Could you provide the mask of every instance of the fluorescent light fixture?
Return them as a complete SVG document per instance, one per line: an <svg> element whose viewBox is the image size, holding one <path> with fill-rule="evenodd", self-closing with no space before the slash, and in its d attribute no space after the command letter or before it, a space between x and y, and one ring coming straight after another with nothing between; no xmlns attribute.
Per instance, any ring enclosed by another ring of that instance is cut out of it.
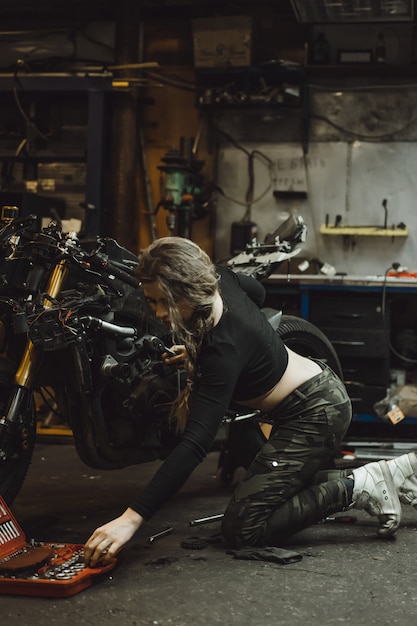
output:
<svg viewBox="0 0 417 626"><path fill-rule="evenodd" d="M304 23L370 22L389 22L412 21L414 13L414 0L290 0L298 21Z"/></svg>

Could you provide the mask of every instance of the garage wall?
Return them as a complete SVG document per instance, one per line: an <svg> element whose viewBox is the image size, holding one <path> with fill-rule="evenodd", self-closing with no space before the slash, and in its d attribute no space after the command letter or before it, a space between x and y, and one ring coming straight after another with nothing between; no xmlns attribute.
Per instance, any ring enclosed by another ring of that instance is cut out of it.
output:
<svg viewBox="0 0 417 626"><path fill-rule="evenodd" d="M264 196L252 205L251 218L258 226L258 237L261 241L281 223L289 214L300 215L305 219L308 229L307 240L303 248L303 255L330 263L340 272L362 275L383 273L395 260L409 267L416 267L417 225L416 215L417 179L416 175L417 147L416 143L394 142L389 144L330 142L311 142L307 157L303 156L300 145L294 143L272 144L243 144L248 151L258 150L272 160L274 170L271 177L264 161L260 160L255 165L255 198ZM244 208L230 198L242 201L247 183L245 154L228 146L222 146L219 153L218 183L228 197L219 196L215 248L216 258L223 259L230 255L230 234L231 224L242 219ZM329 215L329 223L333 224L338 214L342 216L342 225L384 225L385 212L381 201L387 198L388 220L389 227L405 222L411 232L407 238L365 237L349 238L321 235L319 231ZM274 189L282 190L286 185L306 190L306 199L276 199L273 194Z"/></svg>
<svg viewBox="0 0 417 626"><path fill-rule="evenodd" d="M305 248L307 254L334 265L337 271L363 275L383 272L394 260L411 268L417 266L416 256L417 238L416 228L417 156L416 89L412 82L402 81L394 85L383 82L356 86L352 84L311 86L308 115L303 109L286 115L284 110L234 115L224 113L217 121L217 127L239 142L240 149L229 142L220 139L217 180L225 195L219 198L215 247L217 259L226 257L230 250L230 230L232 222L242 220L246 210L240 202L244 201L247 184L248 152L261 153L255 160L255 201L251 206L250 217L257 225L260 240L291 213L301 215L307 222L309 233ZM410 229L408 238L359 237L349 238L320 235L320 226L327 221L332 225L338 215L341 225L385 225L384 201L386 199L388 228L404 224ZM287 191L287 198L273 196L275 191ZM307 136L301 130L307 121L308 127ZM305 198L299 198L300 192L305 192Z"/></svg>

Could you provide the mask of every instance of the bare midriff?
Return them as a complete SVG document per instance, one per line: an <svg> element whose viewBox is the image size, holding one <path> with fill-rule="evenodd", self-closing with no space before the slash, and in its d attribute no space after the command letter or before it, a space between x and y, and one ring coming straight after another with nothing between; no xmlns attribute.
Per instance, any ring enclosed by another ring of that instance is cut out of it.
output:
<svg viewBox="0 0 417 626"><path fill-rule="evenodd" d="M266 412L271 411L298 387L323 371L318 363L306 357L301 356L290 349L286 348L288 355L288 362L287 367L282 377L273 388L264 394L253 399L238 402L240 405Z"/></svg>

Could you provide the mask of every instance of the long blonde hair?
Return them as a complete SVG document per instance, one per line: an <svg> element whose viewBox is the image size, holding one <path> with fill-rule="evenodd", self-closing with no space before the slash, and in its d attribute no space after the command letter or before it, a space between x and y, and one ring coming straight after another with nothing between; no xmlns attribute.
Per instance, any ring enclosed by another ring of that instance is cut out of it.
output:
<svg viewBox="0 0 417 626"><path fill-rule="evenodd" d="M197 244L186 238L171 236L161 238L152 243L142 254L136 274L141 282L157 282L165 294L169 309L173 341L184 343L187 351L186 367L187 384L178 397L172 410L177 420L177 427L180 432L184 430L189 412L189 397L192 388L198 377L198 356L205 335L214 325L213 306L218 289L218 281L215 268L210 258ZM190 306L194 312L190 320L185 322L178 307L181 303Z"/></svg>

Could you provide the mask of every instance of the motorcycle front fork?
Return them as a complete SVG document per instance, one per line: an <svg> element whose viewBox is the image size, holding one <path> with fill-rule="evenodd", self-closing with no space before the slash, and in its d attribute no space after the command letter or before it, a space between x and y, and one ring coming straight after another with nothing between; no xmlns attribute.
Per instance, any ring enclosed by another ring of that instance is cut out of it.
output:
<svg viewBox="0 0 417 626"><path fill-rule="evenodd" d="M22 415L22 407L29 406L32 393L32 386L39 361L39 354L35 347L29 338L14 378L14 382L11 388L11 393L7 404L5 413L0 417L0 461L7 459L14 449L14 437ZM59 294L68 272L67 261L63 258L55 267L51 275L46 290L46 294L50 297L45 297L43 304L45 308L52 306L52 300L56 298ZM25 427L22 432L22 437L21 446L25 447L29 431L25 437Z"/></svg>

